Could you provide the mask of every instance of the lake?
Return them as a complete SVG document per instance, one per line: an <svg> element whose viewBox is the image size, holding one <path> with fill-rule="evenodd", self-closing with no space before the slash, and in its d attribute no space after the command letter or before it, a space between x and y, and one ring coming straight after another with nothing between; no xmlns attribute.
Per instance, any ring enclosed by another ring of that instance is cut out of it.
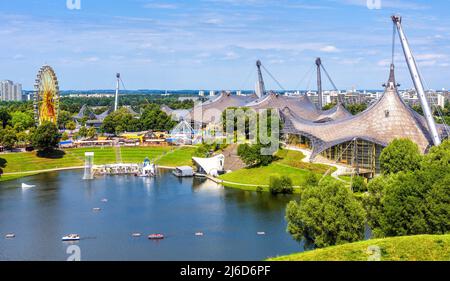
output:
<svg viewBox="0 0 450 281"><path fill-rule="evenodd" d="M167 172L161 171L157 178L141 178L130 176L115 176L101 177L91 181L82 180L83 173L75 170L42 174L13 181L0 183L0 260L23 260L64 261L70 256L65 252L70 245L78 245L81 251L81 259L88 261L182 261L189 260L208 261L212 260L221 261L259 261L270 257L302 251L302 244L294 241L286 231L286 223L284 217L286 204L296 197L290 196L274 196L267 194L224 188L207 179L189 178L180 179ZM72 233L80 234L81 241L71 244L60 241L62 236ZM163 233L167 238L160 241L147 240L147 236L153 233ZM6 233L16 233L16 239L5 239ZM27 190L21 190L22 183L36 186ZM204 232L204 237L195 236L195 232ZM132 233L142 233L142 237L132 237ZM94 212L93 208L101 208L101 211ZM256 235L264 231L267 235Z"/></svg>

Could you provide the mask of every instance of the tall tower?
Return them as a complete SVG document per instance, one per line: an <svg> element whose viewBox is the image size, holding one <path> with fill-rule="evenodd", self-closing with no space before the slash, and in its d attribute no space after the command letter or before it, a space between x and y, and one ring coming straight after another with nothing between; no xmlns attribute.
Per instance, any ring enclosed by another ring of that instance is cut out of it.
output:
<svg viewBox="0 0 450 281"><path fill-rule="evenodd" d="M410 74L414 83L417 94L419 97L425 118L426 118L429 131L433 140L433 144L437 146L441 144L441 140L437 130L436 124L426 97L423 84L419 72L418 68L407 39L404 33L401 22L403 18L394 15L392 18L394 24L397 28L404 53L407 64L410 71Z"/></svg>
<svg viewBox="0 0 450 281"><path fill-rule="evenodd" d="M316 60L317 72L317 76L318 94L318 106L319 110L322 110L323 108L323 93L322 89L321 70L321 58L317 58Z"/></svg>
<svg viewBox="0 0 450 281"><path fill-rule="evenodd" d="M114 111L117 111L118 107L119 96L120 80L120 73L117 73L116 76L117 80L116 89L115 98Z"/></svg>
<svg viewBox="0 0 450 281"><path fill-rule="evenodd" d="M258 73L258 81L256 87L256 95L259 97L261 97L265 95L266 89L265 91L265 86L262 74L261 69L262 64L260 60L257 60L256 64Z"/></svg>

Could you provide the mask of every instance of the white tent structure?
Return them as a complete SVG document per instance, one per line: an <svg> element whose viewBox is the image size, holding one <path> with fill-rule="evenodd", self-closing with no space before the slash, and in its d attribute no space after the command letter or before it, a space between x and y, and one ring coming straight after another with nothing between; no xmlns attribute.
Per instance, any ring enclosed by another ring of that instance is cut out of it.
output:
<svg viewBox="0 0 450 281"><path fill-rule="evenodd" d="M170 137L169 141L178 144L191 144L195 133L193 129L189 123L184 120L174 127L170 133Z"/></svg>
<svg viewBox="0 0 450 281"><path fill-rule="evenodd" d="M199 173L203 173L207 175L213 176L215 177L219 175L219 172L222 172L224 169L225 160L225 156L221 154L211 158L200 158L194 157L192 158L194 162L197 166L198 170Z"/></svg>

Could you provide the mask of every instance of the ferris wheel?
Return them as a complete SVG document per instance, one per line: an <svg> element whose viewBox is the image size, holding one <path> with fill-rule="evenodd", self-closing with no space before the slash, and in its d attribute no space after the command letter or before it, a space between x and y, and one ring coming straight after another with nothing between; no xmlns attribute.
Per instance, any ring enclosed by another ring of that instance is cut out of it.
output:
<svg viewBox="0 0 450 281"><path fill-rule="evenodd" d="M55 73L53 69L49 66L45 64L39 71L36 78L35 85L34 107L35 115L35 120L39 125L43 123L48 121L57 124L58 117L59 111L59 87L57 78Z"/></svg>

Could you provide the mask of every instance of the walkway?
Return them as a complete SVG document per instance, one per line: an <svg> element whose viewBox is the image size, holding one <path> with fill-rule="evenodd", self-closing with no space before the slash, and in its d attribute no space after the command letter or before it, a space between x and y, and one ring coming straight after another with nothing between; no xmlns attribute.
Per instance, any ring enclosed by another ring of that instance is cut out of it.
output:
<svg viewBox="0 0 450 281"><path fill-rule="evenodd" d="M354 169L348 166L342 165L344 164L339 164L319 155L317 156L316 157L314 161L310 161L310 160L312 153L310 150L305 149L293 146L285 146L284 148L288 150L297 151L302 152L305 156L305 158L301 160L306 163L315 163L322 164L330 166L337 168L335 172L331 174L332 177L340 181L345 182L347 182L338 177L346 175L351 175L354 171Z"/></svg>
<svg viewBox="0 0 450 281"><path fill-rule="evenodd" d="M238 149L238 145L236 144L231 144L226 148L224 149L222 154L226 157L225 165L224 166L224 170L229 171L235 171L246 167L245 163L243 162L237 154Z"/></svg>

